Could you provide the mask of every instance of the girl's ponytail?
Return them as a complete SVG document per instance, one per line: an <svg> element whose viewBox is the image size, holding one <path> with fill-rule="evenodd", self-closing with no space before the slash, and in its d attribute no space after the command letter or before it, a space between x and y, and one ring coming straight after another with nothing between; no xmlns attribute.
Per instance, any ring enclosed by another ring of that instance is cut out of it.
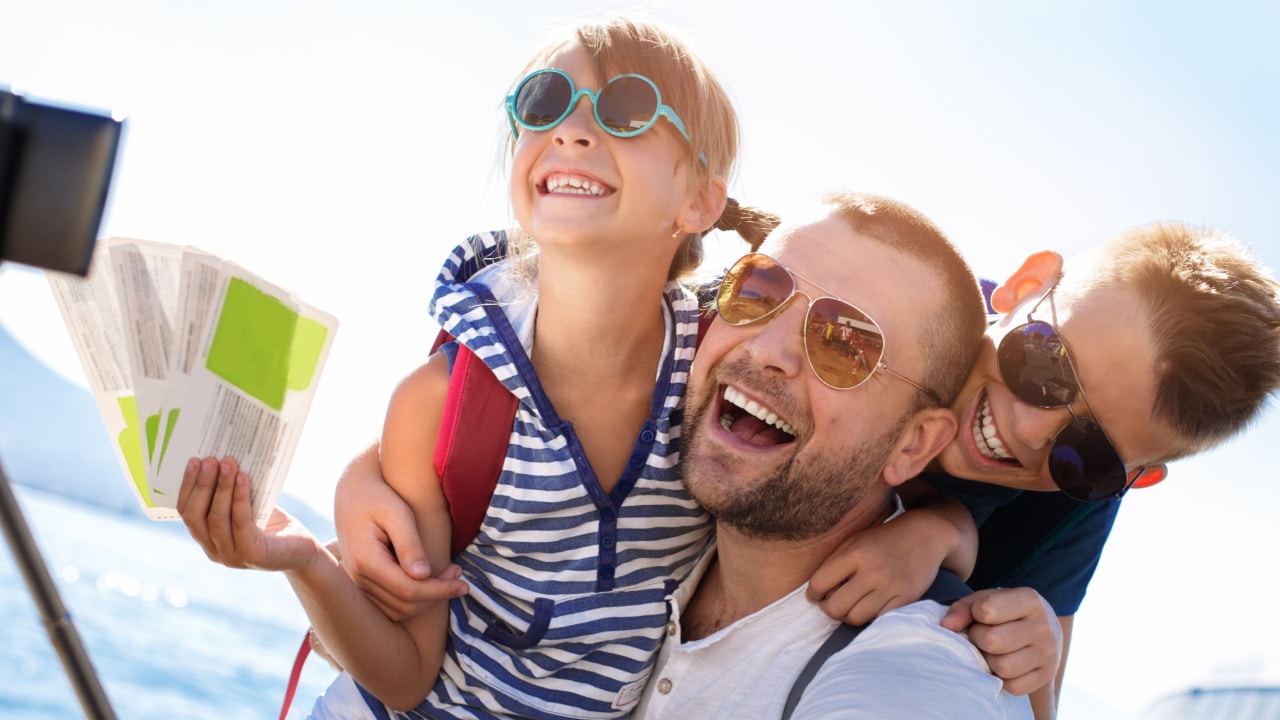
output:
<svg viewBox="0 0 1280 720"><path fill-rule="evenodd" d="M717 229L736 232L749 244L752 251L757 250L767 236L781 221L778 216L753 207L743 207L733 198L728 198L722 214L713 227ZM677 250L668 275L669 279L682 279L695 272L703 260L702 233L693 233L688 235Z"/></svg>
<svg viewBox="0 0 1280 720"><path fill-rule="evenodd" d="M780 224L779 216L754 207L742 206L732 198L728 198L723 212L714 227L718 229L737 232L750 246L752 251L756 251L770 232Z"/></svg>

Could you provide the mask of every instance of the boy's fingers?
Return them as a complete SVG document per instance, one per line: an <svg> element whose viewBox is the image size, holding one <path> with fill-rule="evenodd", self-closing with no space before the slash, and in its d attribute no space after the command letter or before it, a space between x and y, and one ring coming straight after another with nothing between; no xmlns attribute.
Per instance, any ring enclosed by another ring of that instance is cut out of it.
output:
<svg viewBox="0 0 1280 720"><path fill-rule="evenodd" d="M948 609L941 622L943 627L952 631L959 632L970 626L974 621L972 609L975 598L974 594L955 601Z"/></svg>

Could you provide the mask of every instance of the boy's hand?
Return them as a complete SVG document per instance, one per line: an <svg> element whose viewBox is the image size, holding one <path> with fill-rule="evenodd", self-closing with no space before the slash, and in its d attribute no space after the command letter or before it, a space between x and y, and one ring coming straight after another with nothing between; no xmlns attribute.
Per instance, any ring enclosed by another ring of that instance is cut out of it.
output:
<svg viewBox="0 0 1280 720"><path fill-rule="evenodd" d="M185 468L176 506L190 534L201 546L209 558L228 567L286 571L300 569L323 551L322 545L299 522L278 508L273 510L265 531L256 526L250 502L249 477L238 471L235 461L226 458L220 462L211 457L202 460L191 458Z"/></svg>
<svg viewBox="0 0 1280 720"><path fill-rule="evenodd" d="M807 590L809 599L819 605L828 616L855 625L867 624L883 613L917 601L929 587L938 571L941 555L926 552L908 513L890 522L862 531L840 545L814 574Z"/></svg>
<svg viewBox="0 0 1280 720"><path fill-rule="evenodd" d="M985 656L992 672L1003 679L1005 689L1012 694L1028 694L1053 680L1058 668L1062 645L1061 626L1051 607L1038 593L1029 588L1004 588L979 591L954 603L942 620L942 626L957 632L966 630L970 640Z"/></svg>
<svg viewBox="0 0 1280 720"><path fill-rule="evenodd" d="M470 587L461 579L461 567L451 563L433 577L412 511L404 501L381 477L365 476L369 468L360 469L362 461L358 461L338 485L335 517L343 568L355 583L390 620L397 622L419 615L439 603L467 593Z"/></svg>

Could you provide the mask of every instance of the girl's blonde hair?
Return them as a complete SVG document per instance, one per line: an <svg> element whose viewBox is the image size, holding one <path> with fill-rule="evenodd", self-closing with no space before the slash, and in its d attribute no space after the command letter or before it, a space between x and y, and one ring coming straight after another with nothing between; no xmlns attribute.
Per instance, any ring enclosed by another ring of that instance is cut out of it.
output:
<svg viewBox="0 0 1280 720"><path fill-rule="evenodd" d="M623 17L614 17L579 25L564 39L551 43L536 53L514 81L512 87L531 71L546 66L554 56L575 42L587 52L597 78L607 79L621 73L634 73L646 76L657 84L664 102L681 118L691 138L684 161L696 188L700 187L714 177L729 178L735 168L740 144L738 118L726 91L703 61L676 35L654 24ZM675 253L668 278L679 279L689 275L703 259L701 233L689 233ZM513 234L512 255L526 255L531 241L524 232ZM734 205L727 208L721 224L732 214L743 216L745 211ZM733 226L718 225L725 229L738 229Z"/></svg>

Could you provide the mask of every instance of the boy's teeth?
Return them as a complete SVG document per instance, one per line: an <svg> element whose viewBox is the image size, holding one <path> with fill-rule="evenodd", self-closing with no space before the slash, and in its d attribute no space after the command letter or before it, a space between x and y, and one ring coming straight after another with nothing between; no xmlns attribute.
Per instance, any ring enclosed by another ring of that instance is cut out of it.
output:
<svg viewBox="0 0 1280 720"><path fill-rule="evenodd" d="M1008 453L997 433L990 411L989 398L984 397L983 401L973 425L973 433L976 445L980 453L992 459L1009 461L1015 458Z"/></svg>
<svg viewBox="0 0 1280 720"><path fill-rule="evenodd" d="M794 430L790 424L783 420L775 413L768 410L753 400L749 400L739 391L732 387L726 387L724 396L726 401L742 409L749 414L766 423L777 428L790 435L795 435ZM721 424L726 430L732 422L728 415L722 415Z"/></svg>

